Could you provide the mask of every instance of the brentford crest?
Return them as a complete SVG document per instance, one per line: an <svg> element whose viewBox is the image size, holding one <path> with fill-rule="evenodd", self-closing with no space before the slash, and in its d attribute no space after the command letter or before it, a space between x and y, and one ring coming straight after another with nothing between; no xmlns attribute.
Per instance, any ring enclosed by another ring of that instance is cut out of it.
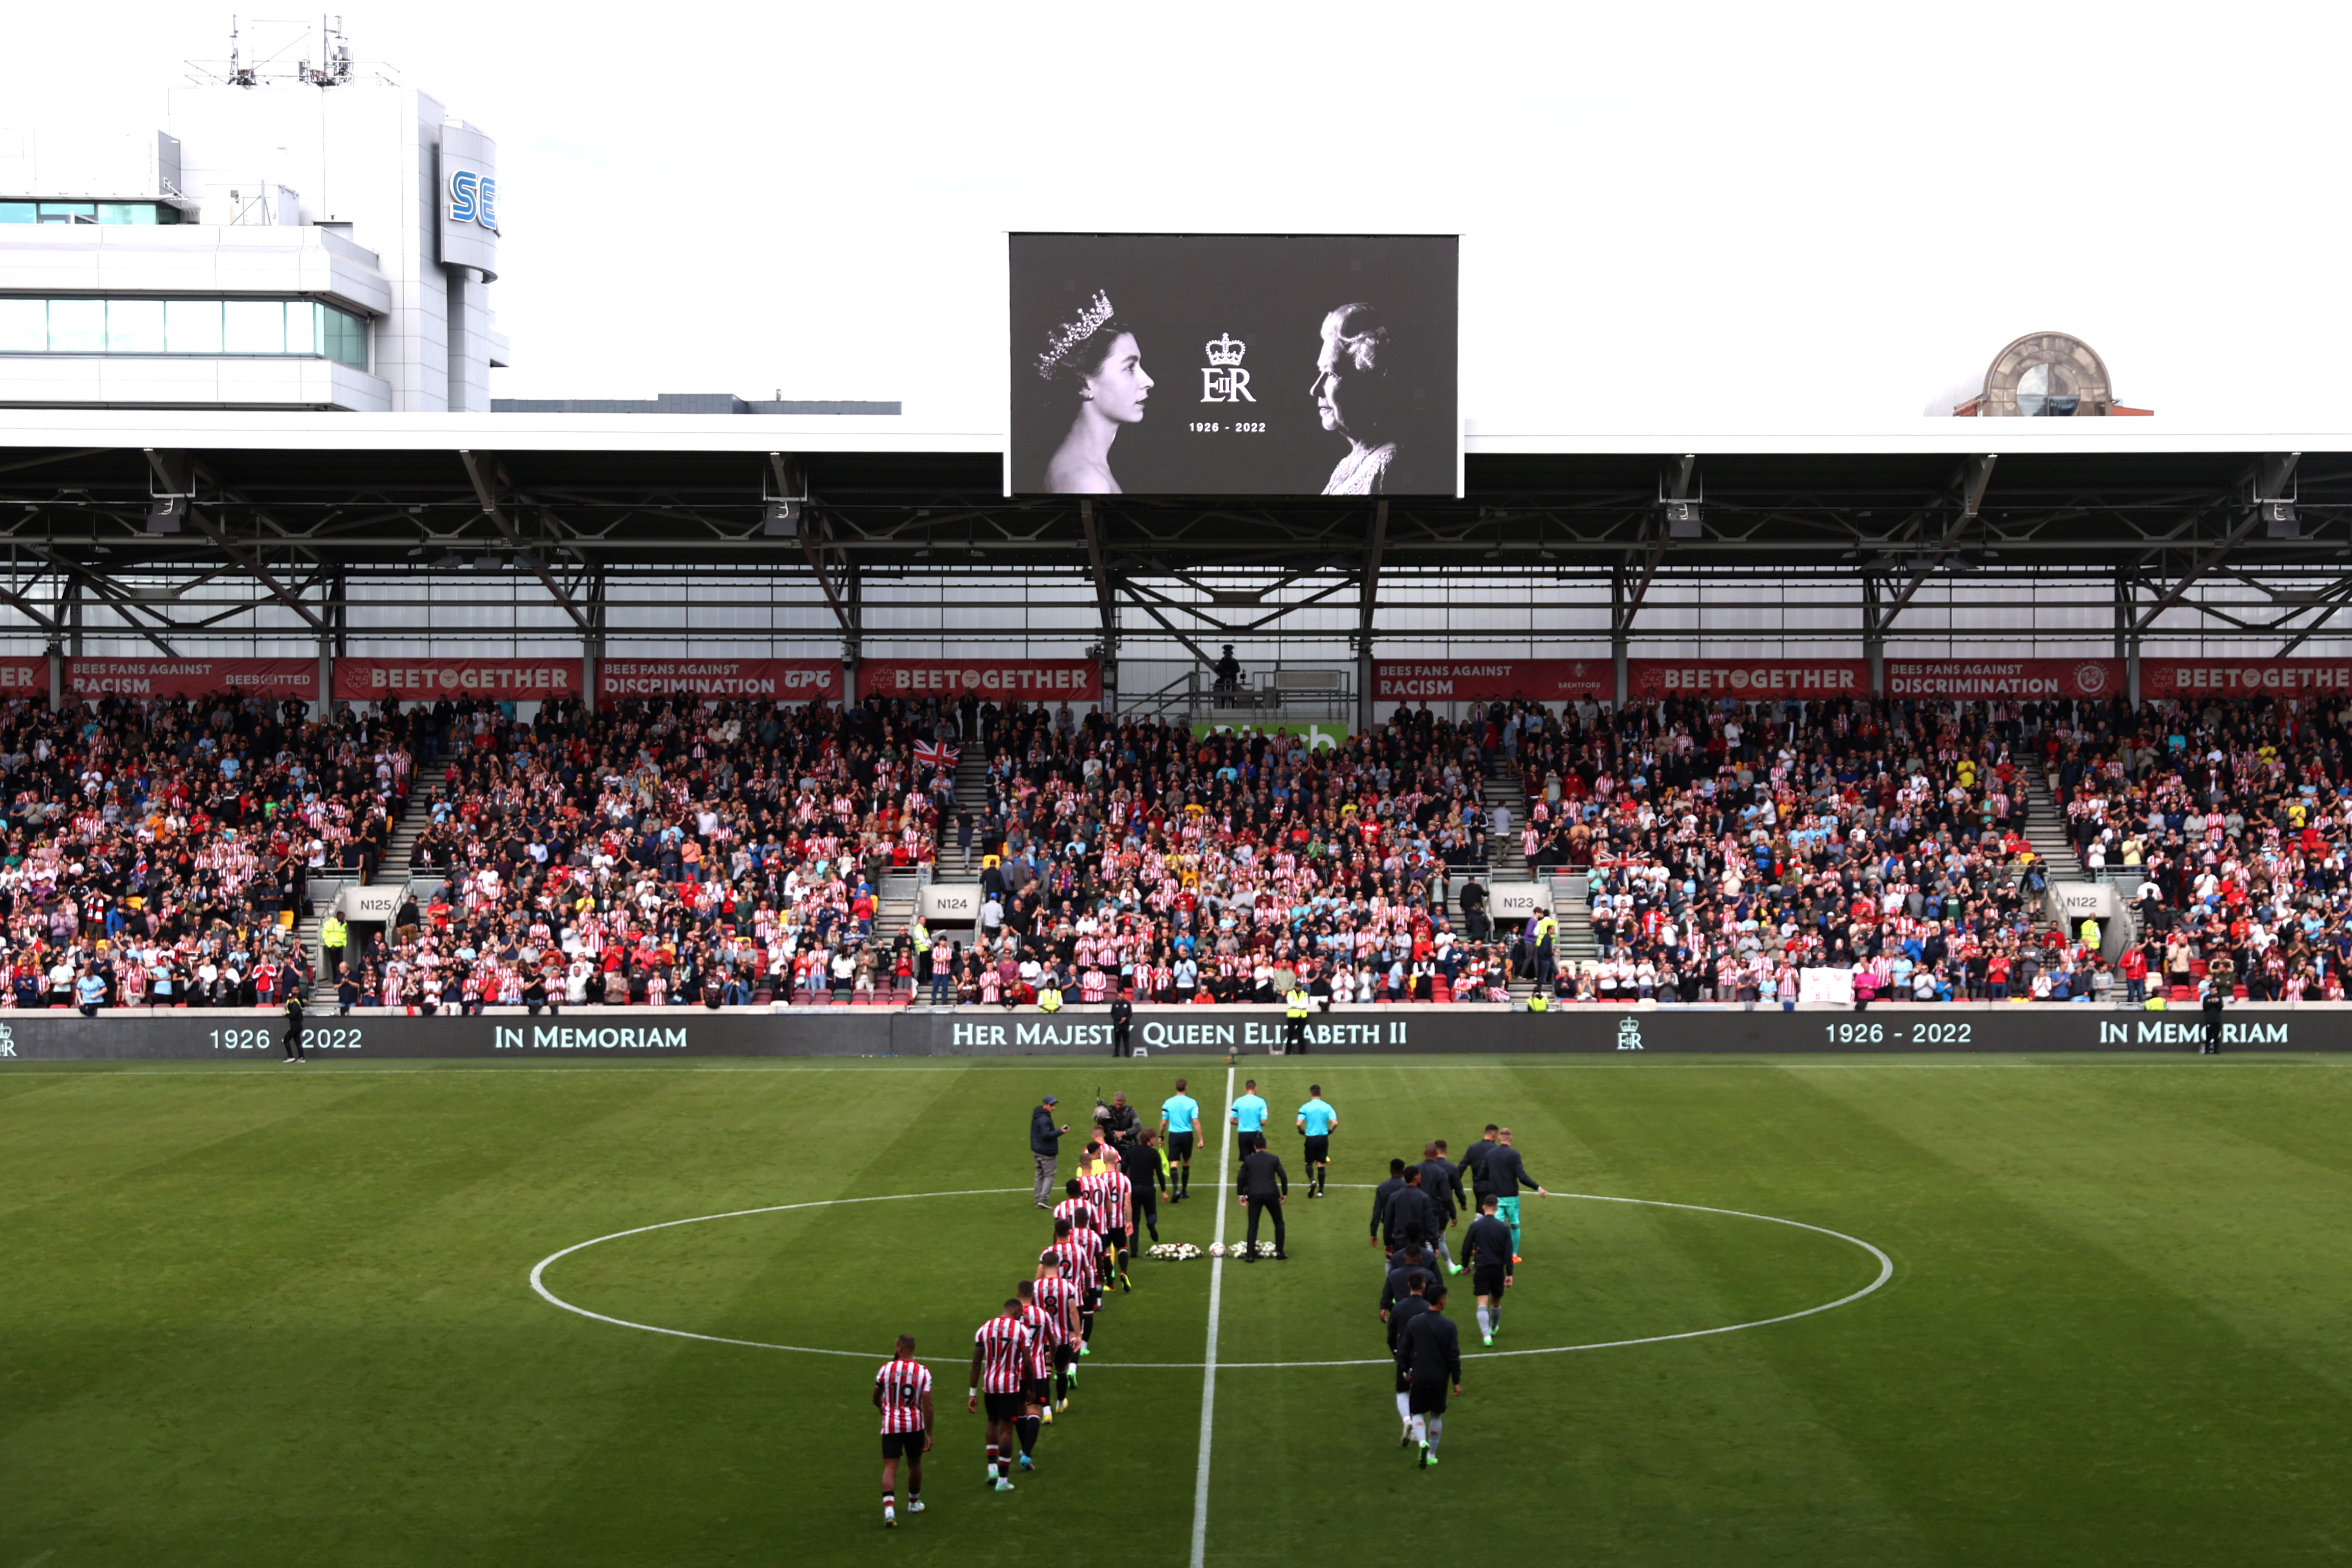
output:
<svg viewBox="0 0 2352 1568"><path fill-rule="evenodd" d="M2077 664L2074 671L2078 695L2085 696L2097 696L2105 690L2109 678L2107 667L2104 663L2095 660L2086 660Z"/></svg>

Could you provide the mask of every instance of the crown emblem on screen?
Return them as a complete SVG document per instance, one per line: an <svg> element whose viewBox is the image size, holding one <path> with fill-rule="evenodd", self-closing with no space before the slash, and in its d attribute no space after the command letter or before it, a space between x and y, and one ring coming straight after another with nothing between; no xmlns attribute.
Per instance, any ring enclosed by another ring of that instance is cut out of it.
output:
<svg viewBox="0 0 2352 1568"><path fill-rule="evenodd" d="M1061 361L1072 349L1090 337L1115 314L1105 290L1097 289L1086 308L1073 319L1057 327L1049 334L1046 350L1037 357L1036 367L1041 378L1051 379Z"/></svg>
<svg viewBox="0 0 2352 1568"><path fill-rule="evenodd" d="M1246 347L1244 342L1232 339L1228 331L1219 339L1208 341L1204 347L1210 363L1214 366L1226 367L1238 365L1244 358Z"/></svg>

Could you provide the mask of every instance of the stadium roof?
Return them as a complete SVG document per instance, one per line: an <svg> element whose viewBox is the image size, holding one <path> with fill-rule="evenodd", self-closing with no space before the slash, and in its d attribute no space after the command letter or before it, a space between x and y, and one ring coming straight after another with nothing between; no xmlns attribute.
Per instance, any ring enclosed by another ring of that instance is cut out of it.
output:
<svg viewBox="0 0 2352 1568"><path fill-rule="evenodd" d="M508 413L446 415L0 409L0 537L20 566L91 578L246 576L315 626L305 599L345 575L404 575L458 558L493 557L535 574L570 622L591 625L594 580L605 574L713 573L755 582L800 577L820 588L846 629L856 623L855 576L971 570L1086 575L1109 620L1123 600L1160 619L1144 581L1202 572L1271 572L1282 584L1321 573L1336 593L1393 574L1433 571L1608 576L1628 627L1654 581L1694 578L1769 595L1777 579L1873 579L1888 624L1926 582L1963 571L1981 584L2060 575L2112 581L2147 627L2200 580L2334 582L2310 612L2352 603L2352 434L2177 433L2152 420L1923 420L1897 431L1579 434L1470 426L1461 497L1005 497L1003 439L995 430L925 429L903 416ZM805 494L810 503L796 537L767 531L768 498ZM193 494L185 528L152 532L147 514L156 494ZM0 599L24 614L37 601L12 590ZM2244 624L2248 636L2292 627L2266 619Z"/></svg>

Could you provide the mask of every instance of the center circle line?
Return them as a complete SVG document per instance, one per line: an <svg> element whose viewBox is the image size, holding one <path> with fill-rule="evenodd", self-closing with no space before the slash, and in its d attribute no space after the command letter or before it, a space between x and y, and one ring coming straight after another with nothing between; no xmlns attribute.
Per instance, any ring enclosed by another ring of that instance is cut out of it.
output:
<svg viewBox="0 0 2352 1568"><path fill-rule="evenodd" d="M712 1343L867 1360L877 1359L873 1353L794 1345L702 1333L628 1320L595 1312L559 1297L543 1282L546 1270L567 1256L611 1241L665 1229L730 1218L828 1207L966 1196L1001 1196L1031 1191L1024 1186L883 1195L759 1207L659 1222L614 1232L562 1249L539 1261L528 1276L532 1290L551 1304L585 1318L629 1329ZM1615 1196L1562 1192L1552 1196L1579 1200L1661 1207L1759 1220L1827 1236L1866 1251L1880 1263L1879 1274L1869 1284L1841 1298L1791 1312L1733 1324L1662 1334L1576 1344L1466 1354L1464 1360L1504 1359L1630 1347L1722 1335L1799 1320L1849 1305L1876 1292L1892 1280L1895 1268L1890 1256L1874 1245L1851 1234L1801 1220L1717 1207ZM1277 1362L1219 1362L1220 1369L1273 1370L1394 1364L1391 1357ZM1115 1370L1202 1370L1203 1362L1149 1363L1090 1362L1088 1366ZM1369 1187L1369 1184L1337 1184L1333 1186Z"/></svg>

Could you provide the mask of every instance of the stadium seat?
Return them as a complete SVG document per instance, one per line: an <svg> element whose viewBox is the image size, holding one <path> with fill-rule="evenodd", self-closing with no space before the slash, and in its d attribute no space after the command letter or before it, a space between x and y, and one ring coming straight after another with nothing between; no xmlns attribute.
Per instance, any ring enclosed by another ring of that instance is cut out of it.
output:
<svg viewBox="0 0 2352 1568"><path fill-rule="evenodd" d="M1441 976L1433 980L1432 1000L1436 1003L1449 1003L1454 999L1451 985Z"/></svg>
<svg viewBox="0 0 2352 1568"><path fill-rule="evenodd" d="M774 994L771 989L762 988L753 991L751 1000L753 1006L767 1006L772 1004L774 998Z"/></svg>
<svg viewBox="0 0 2352 1568"><path fill-rule="evenodd" d="M791 993L790 1004L796 1007L803 1007L814 1005L814 994L807 990L796 990Z"/></svg>

